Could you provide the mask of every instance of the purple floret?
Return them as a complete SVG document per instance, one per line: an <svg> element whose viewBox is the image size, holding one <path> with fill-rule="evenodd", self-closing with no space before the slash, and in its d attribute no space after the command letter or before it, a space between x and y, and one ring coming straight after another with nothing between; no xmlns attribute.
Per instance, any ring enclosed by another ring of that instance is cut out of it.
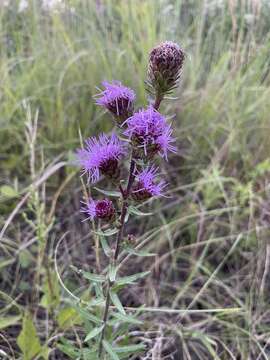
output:
<svg viewBox="0 0 270 360"><path fill-rule="evenodd" d="M118 117L122 117L124 121L131 114L136 96L134 91L131 89L122 85L120 81L114 81L111 83L104 81L102 84L105 89L97 95L96 104L100 105L104 107Z"/></svg>
<svg viewBox="0 0 270 360"><path fill-rule="evenodd" d="M85 149L77 149L77 159L78 163L82 166L83 170L83 174L87 173L89 181L93 183L97 181L100 177L101 173L108 176L113 177L117 173L118 169L118 162L120 158L124 155L125 151L124 143L113 133L110 137L105 134L101 134L98 138L94 137L89 138L85 142Z"/></svg>
<svg viewBox="0 0 270 360"><path fill-rule="evenodd" d="M156 179L158 175L158 168L157 168L153 166L152 167L148 167L136 175L136 184L133 190L133 197L138 200L145 200L152 197L163 196L163 191L167 184L164 180L159 181L158 183Z"/></svg>
<svg viewBox="0 0 270 360"><path fill-rule="evenodd" d="M95 201L93 199L89 199L89 200L81 210L83 212L87 214L88 216L87 220L88 219L95 220L93 219L97 218L110 221L114 219L115 215L115 209L112 202L108 199L99 200Z"/></svg>
<svg viewBox="0 0 270 360"><path fill-rule="evenodd" d="M167 160L167 155L168 151L176 152L176 147L171 144L176 140L172 136L172 132L171 125L166 122L166 118L157 111L151 106L145 110L141 110L137 112L126 121L127 128L123 133L130 138L138 147L143 149L145 155L152 155L158 153Z"/></svg>

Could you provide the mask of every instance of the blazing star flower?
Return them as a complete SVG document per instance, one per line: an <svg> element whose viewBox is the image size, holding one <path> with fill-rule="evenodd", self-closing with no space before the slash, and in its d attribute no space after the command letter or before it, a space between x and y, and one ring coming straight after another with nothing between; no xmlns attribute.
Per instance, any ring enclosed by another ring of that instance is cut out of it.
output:
<svg viewBox="0 0 270 360"><path fill-rule="evenodd" d="M113 203L108 199L106 199L95 201L93 199L89 199L89 200L85 205L85 207L82 207L81 211L87 214L88 216L87 220L88 219L95 220L93 219L98 218L107 221L113 221L115 218L115 209Z"/></svg>
<svg viewBox="0 0 270 360"><path fill-rule="evenodd" d="M164 189L167 185L164 180L157 182L156 179L158 175L158 168L157 168L153 166L152 167L148 167L140 172L136 175L136 183L132 190L132 196L135 200L140 201L144 201L152 197L162 196L162 193Z"/></svg>
<svg viewBox="0 0 270 360"><path fill-rule="evenodd" d="M132 140L134 145L136 145L138 149L143 150L138 155L152 158L151 157L157 153L158 153L167 160L167 151L176 152L176 147L171 144L175 141L172 135L172 131L171 126L166 122L166 118L157 111L151 106L145 110L141 110L126 120L127 128L123 133Z"/></svg>
<svg viewBox="0 0 270 360"><path fill-rule="evenodd" d="M100 177L100 173L111 178L118 178L119 174L118 162L121 157L125 152L124 143L113 133L110 137L105 134L101 134L98 138L94 137L89 138L85 142L85 149L77 149L77 159L78 163L82 166L83 170L83 174L86 173L88 174L88 179L93 183L97 181Z"/></svg>
<svg viewBox="0 0 270 360"><path fill-rule="evenodd" d="M97 104L103 106L113 114L118 122L121 123L125 120L131 115L133 110L133 106L136 96L133 90L129 88L124 86L118 81L113 81L112 83L106 82L101 83L105 89L101 93L97 95L98 99L96 101Z"/></svg>

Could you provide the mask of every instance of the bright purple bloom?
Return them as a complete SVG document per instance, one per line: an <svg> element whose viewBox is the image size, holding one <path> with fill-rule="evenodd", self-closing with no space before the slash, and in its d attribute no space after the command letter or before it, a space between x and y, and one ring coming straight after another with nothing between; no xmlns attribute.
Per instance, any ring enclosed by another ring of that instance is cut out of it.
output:
<svg viewBox="0 0 270 360"><path fill-rule="evenodd" d="M132 194L134 199L139 200L141 201L146 200L152 197L162 196L162 193L164 189L167 185L164 180L157 182L156 179L158 175L158 168L157 168L153 166L152 167L148 167L136 175L136 183L133 189L133 190Z"/></svg>
<svg viewBox="0 0 270 360"><path fill-rule="evenodd" d="M176 152L176 147L171 144L176 140L172 136L172 132L171 125L166 122L166 118L157 111L150 105L146 110L141 110L126 120L127 128L123 133L130 138L138 147L143 149L145 155L151 156L158 153L167 160L167 151Z"/></svg>
<svg viewBox="0 0 270 360"><path fill-rule="evenodd" d="M114 220L115 216L115 209L113 203L108 199L99 200L95 201L93 199L89 199L89 200L81 210L83 212L87 214L88 216L87 220L88 219L95 220L93 219L98 218L104 220L110 221Z"/></svg>
<svg viewBox="0 0 270 360"><path fill-rule="evenodd" d="M125 152L124 143L113 133L110 137L105 134L101 134L98 138L94 137L89 138L85 142L85 149L77 149L77 159L79 163L83 169L83 173L88 173L88 178L92 183L96 182L99 178L101 173L112 178L117 178L119 174L118 162L121 157Z"/></svg>
<svg viewBox="0 0 270 360"><path fill-rule="evenodd" d="M97 104L104 107L116 116L119 121L122 122L128 118L132 114L133 108L133 104L136 97L135 92L131 89L122 85L120 81L114 81L111 83L105 81L101 84L106 88L101 93L97 95L98 99L96 101Z"/></svg>

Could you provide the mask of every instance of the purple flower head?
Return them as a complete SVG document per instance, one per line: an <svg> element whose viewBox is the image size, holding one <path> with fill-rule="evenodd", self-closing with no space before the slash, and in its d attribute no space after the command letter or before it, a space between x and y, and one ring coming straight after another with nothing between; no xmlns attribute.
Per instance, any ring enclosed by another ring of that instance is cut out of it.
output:
<svg viewBox="0 0 270 360"><path fill-rule="evenodd" d="M112 83L106 82L101 83L105 89L101 93L97 95L98 98L95 103L104 107L112 113L116 118L119 123L121 123L125 120L131 115L133 110L133 106L136 96L133 90L129 88L124 86L118 81L113 81Z"/></svg>
<svg viewBox="0 0 270 360"><path fill-rule="evenodd" d="M89 181L93 183L97 181L102 173L103 174L111 178L117 178L119 175L118 161L125 152L124 143L113 133L110 137L103 133L98 138L94 137L89 138L85 142L85 149L77 149L77 162L81 165L83 169L83 173L87 173Z"/></svg>
<svg viewBox="0 0 270 360"><path fill-rule="evenodd" d="M175 141L172 136L172 132L171 125L166 122L166 118L157 111L150 105L146 110L141 110L126 120L127 128L123 133L130 138L137 147L143 150L144 156L152 157L154 154L158 153L167 160L167 151L176 152L176 147L171 144Z"/></svg>
<svg viewBox="0 0 270 360"><path fill-rule="evenodd" d="M93 219L97 218L108 221L113 221L115 218L115 209L113 203L108 199L106 199L95 201L93 199L89 199L89 200L86 204L85 202L85 207L82 207L81 211L87 214L88 216L87 220L88 219L95 220Z"/></svg>
<svg viewBox="0 0 270 360"><path fill-rule="evenodd" d="M164 180L157 182L156 179L158 175L158 168L151 166L152 167L148 167L136 175L136 183L133 189L132 195L135 200L142 201L146 200L152 197L162 196L162 193L164 189L167 185Z"/></svg>

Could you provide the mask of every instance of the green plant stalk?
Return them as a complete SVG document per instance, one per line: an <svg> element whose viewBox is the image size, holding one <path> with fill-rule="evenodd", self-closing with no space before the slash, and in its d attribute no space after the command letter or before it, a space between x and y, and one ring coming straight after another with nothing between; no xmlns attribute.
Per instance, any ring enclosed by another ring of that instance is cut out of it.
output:
<svg viewBox="0 0 270 360"><path fill-rule="evenodd" d="M134 151L133 149L131 156L129 172L128 183L125 191L121 191L122 197L122 203L120 219L120 225L116 240L116 245L113 257L110 259L110 263L115 267L119 255L120 247L123 237L125 225L125 218L127 213L128 207L128 198L135 178L134 174L135 166ZM104 326L102 330L99 342L98 351L98 355L101 360L103 348L103 342L107 323L109 312L110 302L111 304L110 297L110 290L113 284L108 278L106 293L106 297L105 306L103 317L103 322ZM163 95L157 94L153 106L157 111L163 98Z"/></svg>
<svg viewBox="0 0 270 360"><path fill-rule="evenodd" d="M122 242L125 224L125 219L128 207L128 199L132 185L134 181L134 175L135 163L133 151L132 153L130 163L128 182L127 186L126 191L122 192L122 205L120 219L120 225L119 230L117 234L116 245L113 257L112 257L110 261L115 267L120 249L121 242ZM98 354L100 359L102 355L103 345L103 341L105 333L108 316L109 312L110 302L110 290L113 283L108 279L106 294L106 299L104 312L103 319L104 326L100 336Z"/></svg>

